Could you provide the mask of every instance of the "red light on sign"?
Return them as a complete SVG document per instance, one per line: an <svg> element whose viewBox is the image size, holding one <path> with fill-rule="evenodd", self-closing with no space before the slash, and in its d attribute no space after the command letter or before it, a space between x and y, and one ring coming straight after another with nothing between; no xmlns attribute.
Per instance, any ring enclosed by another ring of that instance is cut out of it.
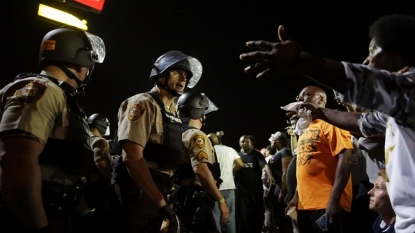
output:
<svg viewBox="0 0 415 233"><path fill-rule="evenodd" d="M104 4L105 0L74 0L74 2L77 2L92 8L99 11L102 11Z"/></svg>

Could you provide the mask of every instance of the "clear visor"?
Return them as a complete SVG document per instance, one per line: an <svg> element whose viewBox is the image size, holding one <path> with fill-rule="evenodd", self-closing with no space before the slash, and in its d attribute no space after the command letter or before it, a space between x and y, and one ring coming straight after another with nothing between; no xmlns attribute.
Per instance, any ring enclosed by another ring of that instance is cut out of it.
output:
<svg viewBox="0 0 415 233"><path fill-rule="evenodd" d="M92 47L91 56L91 60L94 62L98 63L102 63L104 60L106 53L105 45L104 44L103 40L99 37L90 33L86 32L85 31L87 38L88 38L90 42Z"/></svg>
<svg viewBox="0 0 415 233"><path fill-rule="evenodd" d="M201 77L203 70L202 66L200 62L200 61L195 58L189 56L188 58L189 64L190 62L191 71L193 74L192 78L188 81L187 87L190 88L192 88L197 84Z"/></svg>
<svg viewBox="0 0 415 233"><path fill-rule="evenodd" d="M211 112L219 110L218 109L218 107L207 97L206 96L208 103L207 109L205 109L205 114L207 114Z"/></svg>
<svg viewBox="0 0 415 233"><path fill-rule="evenodd" d="M103 136L109 136L110 134L110 126L108 123L108 125L105 132Z"/></svg>

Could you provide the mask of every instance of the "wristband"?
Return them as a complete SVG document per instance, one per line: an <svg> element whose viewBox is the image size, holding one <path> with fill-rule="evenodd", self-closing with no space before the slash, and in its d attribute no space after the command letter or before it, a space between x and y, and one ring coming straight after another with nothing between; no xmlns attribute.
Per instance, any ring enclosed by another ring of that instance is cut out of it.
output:
<svg viewBox="0 0 415 233"><path fill-rule="evenodd" d="M219 204L220 204L225 202L225 200L226 199L222 198L217 201Z"/></svg>

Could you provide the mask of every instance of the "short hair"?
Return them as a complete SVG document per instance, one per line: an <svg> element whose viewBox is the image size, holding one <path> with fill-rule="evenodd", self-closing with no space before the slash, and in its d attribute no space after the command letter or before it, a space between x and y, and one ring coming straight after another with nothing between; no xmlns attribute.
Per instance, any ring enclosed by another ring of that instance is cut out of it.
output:
<svg viewBox="0 0 415 233"><path fill-rule="evenodd" d="M369 31L369 35L370 39L375 39L376 43L385 51L394 51L398 52L401 56L403 60L411 64L415 64L415 17L410 15L400 14L393 14L389 15L385 15L377 20L370 26Z"/></svg>
<svg viewBox="0 0 415 233"><path fill-rule="evenodd" d="M276 152L276 148L274 148L270 145L268 145L266 149L268 150L270 155L274 155Z"/></svg>
<svg viewBox="0 0 415 233"><path fill-rule="evenodd" d="M243 137L248 138L251 142L253 147L255 144L255 137L252 135L242 135L241 138Z"/></svg>
<svg viewBox="0 0 415 233"><path fill-rule="evenodd" d="M385 167L380 167L382 168L379 168L378 172L378 176L383 177L386 181L387 177L386 171Z"/></svg>

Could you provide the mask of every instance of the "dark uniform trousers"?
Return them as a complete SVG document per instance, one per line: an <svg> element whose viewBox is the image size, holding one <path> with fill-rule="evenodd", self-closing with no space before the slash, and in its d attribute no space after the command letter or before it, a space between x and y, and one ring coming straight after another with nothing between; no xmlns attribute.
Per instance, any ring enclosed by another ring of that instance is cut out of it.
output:
<svg viewBox="0 0 415 233"><path fill-rule="evenodd" d="M204 191L202 187L197 186L187 187L183 186L179 187L178 185L177 192L177 197L180 204L174 208L181 222L183 232L195 232L206 233L219 232L216 227L215 221L212 210L214 206L214 200Z"/></svg>

